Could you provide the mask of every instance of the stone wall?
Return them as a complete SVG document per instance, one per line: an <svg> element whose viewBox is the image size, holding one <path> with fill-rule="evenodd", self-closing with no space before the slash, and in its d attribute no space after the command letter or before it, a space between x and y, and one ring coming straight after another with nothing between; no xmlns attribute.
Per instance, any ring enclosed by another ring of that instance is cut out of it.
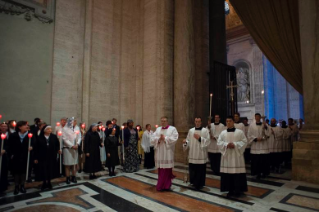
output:
<svg viewBox="0 0 319 212"><path fill-rule="evenodd" d="M1 104L0 109L0 113L3 117L2 121L6 121L11 119L26 120L32 123L34 118L38 116L50 122L51 98L51 93L52 79L51 81L52 69L53 40L54 32L54 23L49 24L45 24L34 18L30 21L26 21L23 14L19 16L16 15L6 14L4 12L0 14L0 91L1 89L0 100Z"/></svg>

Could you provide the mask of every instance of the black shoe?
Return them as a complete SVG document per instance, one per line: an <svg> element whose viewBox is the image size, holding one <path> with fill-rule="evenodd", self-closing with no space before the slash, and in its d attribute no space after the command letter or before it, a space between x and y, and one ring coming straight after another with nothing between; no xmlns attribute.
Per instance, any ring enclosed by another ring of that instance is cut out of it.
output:
<svg viewBox="0 0 319 212"><path fill-rule="evenodd" d="M81 173L82 171L82 169L79 169L78 173Z"/></svg>
<svg viewBox="0 0 319 212"><path fill-rule="evenodd" d="M52 189L52 185L50 181L47 185L47 188L51 190Z"/></svg>
<svg viewBox="0 0 319 212"><path fill-rule="evenodd" d="M95 175L90 175L89 178L90 180L95 179L94 176Z"/></svg>
<svg viewBox="0 0 319 212"><path fill-rule="evenodd" d="M19 186L15 186L14 195L20 194L19 193Z"/></svg>
<svg viewBox="0 0 319 212"><path fill-rule="evenodd" d="M77 180L75 176L72 176L72 181L73 183L77 183Z"/></svg>
<svg viewBox="0 0 319 212"><path fill-rule="evenodd" d="M115 172L113 170L113 176L116 176Z"/></svg>
<svg viewBox="0 0 319 212"><path fill-rule="evenodd" d="M70 177L67 177L66 180L66 184L70 184Z"/></svg>
<svg viewBox="0 0 319 212"><path fill-rule="evenodd" d="M26 192L25 187L24 189L24 185L21 185L20 190L21 193L25 194Z"/></svg>
<svg viewBox="0 0 319 212"><path fill-rule="evenodd" d="M41 191L44 191L47 187L46 183L43 183L41 187Z"/></svg>
<svg viewBox="0 0 319 212"><path fill-rule="evenodd" d="M235 194L232 192L228 192L227 195L228 198L233 196Z"/></svg>

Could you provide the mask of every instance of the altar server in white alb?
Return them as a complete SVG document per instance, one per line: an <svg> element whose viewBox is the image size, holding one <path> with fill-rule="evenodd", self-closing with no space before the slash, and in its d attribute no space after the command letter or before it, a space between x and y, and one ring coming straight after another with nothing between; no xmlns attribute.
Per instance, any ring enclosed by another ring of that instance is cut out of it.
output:
<svg viewBox="0 0 319 212"><path fill-rule="evenodd" d="M70 170L72 170L72 182L76 183L77 182L76 177L76 166L78 162L78 145L79 147L81 141L80 132L75 130L74 129L74 117L67 119L67 123L63 128L62 132L63 144L63 156L64 154L63 161L64 166L65 164L66 183L70 185Z"/></svg>
<svg viewBox="0 0 319 212"><path fill-rule="evenodd" d="M221 171L221 192L229 191L228 192L227 196L240 196L242 192L248 191L247 185L246 172L244 157L244 153L247 142L246 136L242 130L239 130L234 127L234 121L232 116L229 116L226 120L227 130L224 130L220 135L217 144L222 155L220 173Z"/></svg>
<svg viewBox="0 0 319 212"><path fill-rule="evenodd" d="M248 140L251 145L251 174L252 176L256 176L257 179L263 178L269 175L270 173L270 162L269 153L268 140L266 134L267 127L265 122L261 123L261 116L258 112L255 115L255 122L251 124L250 125L248 132Z"/></svg>
<svg viewBox="0 0 319 212"><path fill-rule="evenodd" d="M157 128L151 139L151 143L154 147L155 153L155 164L158 169L158 181L156 187L158 191L163 190L169 190L172 184L172 180L175 176L173 174L172 170L174 166L174 159L175 145L178 139L178 133L175 127L168 125L168 117L161 117L161 125L163 126Z"/></svg>
<svg viewBox="0 0 319 212"><path fill-rule="evenodd" d="M280 165L283 161L283 154L282 156L283 148L283 132L282 128L277 126L277 122L276 119L272 118L271 121L271 125L267 127L266 135L269 137L269 142L270 162L271 167L275 172L279 173L280 171Z"/></svg>
<svg viewBox="0 0 319 212"><path fill-rule="evenodd" d="M225 124L220 123L220 117L217 113L214 117L214 123L209 124L207 128L210 130L210 139L211 141L208 147L208 155L210 162L211 168L214 174L216 175L220 175L220 170L221 154L218 148L217 143L218 138L221 132L227 128L223 125Z"/></svg>
<svg viewBox="0 0 319 212"><path fill-rule="evenodd" d="M202 127L202 119L198 116L195 120L195 127L189 130L187 137L183 142L183 150L185 151L189 148L188 162L189 160L189 168L190 182L197 190L205 186L206 173L207 153L207 148L210 143L210 134L208 129Z"/></svg>
<svg viewBox="0 0 319 212"><path fill-rule="evenodd" d="M237 129L239 129L243 131L244 133L245 131L245 126L240 120L240 113L236 112L234 115L234 127Z"/></svg>

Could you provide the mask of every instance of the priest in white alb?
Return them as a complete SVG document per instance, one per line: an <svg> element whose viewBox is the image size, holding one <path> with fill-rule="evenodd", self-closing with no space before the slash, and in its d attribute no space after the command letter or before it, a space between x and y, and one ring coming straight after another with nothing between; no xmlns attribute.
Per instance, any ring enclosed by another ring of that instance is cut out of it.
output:
<svg viewBox="0 0 319 212"><path fill-rule="evenodd" d="M210 139L211 141L207 149L211 167L212 170L215 175L220 175L220 170L221 154L219 151L217 144L217 141L219 136L222 131L226 129L224 125L225 124L220 123L220 117L217 113L214 117L214 123L209 124L207 128L210 130Z"/></svg>
<svg viewBox="0 0 319 212"><path fill-rule="evenodd" d="M183 150L185 151L189 149L188 159L189 163L189 168L190 182L197 190L205 186L206 173L207 153L207 148L210 143L210 134L208 129L202 127L202 119L198 116L195 120L195 127L190 129L188 133L187 137L183 142Z"/></svg>
<svg viewBox="0 0 319 212"><path fill-rule="evenodd" d="M224 130L220 135L217 144L222 155L220 173L221 171L221 184L220 188L222 192L228 191L227 196L240 196L242 192L248 191L247 185L246 172L244 157L245 148L247 144L247 140L245 135L243 131L239 130L234 127L234 121L232 116L228 116L226 120L227 130Z"/></svg>
<svg viewBox="0 0 319 212"><path fill-rule="evenodd" d="M258 112L255 115L255 122L251 124L250 125L248 132L248 141L251 145L250 154L251 152L251 174L252 176L256 176L257 179L263 178L269 175L270 173L270 169L268 140L266 134L267 127L265 121L263 124L261 121L261 116Z"/></svg>
<svg viewBox="0 0 319 212"><path fill-rule="evenodd" d="M174 159L175 145L178 139L178 133L175 127L168 125L168 117L161 117L161 127L158 127L154 133L151 138L151 145L154 146L155 154L155 164L158 169L158 180L156 188L158 191L165 190L169 190L172 184L172 179L176 177L173 174L172 170L174 166Z"/></svg>

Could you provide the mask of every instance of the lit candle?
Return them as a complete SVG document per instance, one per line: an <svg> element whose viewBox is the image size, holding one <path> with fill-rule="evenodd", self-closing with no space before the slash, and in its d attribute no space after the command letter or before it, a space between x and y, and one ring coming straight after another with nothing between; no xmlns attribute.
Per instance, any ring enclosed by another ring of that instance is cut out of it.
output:
<svg viewBox="0 0 319 212"><path fill-rule="evenodd" d="M155 128L158 128L159 126L160 125L155 125Z"/></svg>
<svg viewBox="0 0 319 212"><path fill-rule="evenodd" d="M28 147L28 152L27 165L26 176L26 180L28 180L29 165L30 157L30 151L29 151L31 143L31 139L33 136L32 132L31 134L30 132L28 135L29 140Z"/></svg>
<svg viewBox="0 0 319 212"><path fill-rule="evenodd" d="M122 143L123 141L122 145L122 149L123 157L122 155L123 159L123 166L124 164L124 126L121 126L122 132Z"/></svg>
<svg viewBox="0 0 319 212"><path fill-rule="evenodd" d="M2 119L2 115L0 113L0 121Z"/></svg>
<svg viewBox="0 0 319 212"><path fill-rule="evenodd" d="M4 141L5 140L7 135L5 134L1 134L2 143L1 143L0 158L0 178L1 180L1 176L2 162L2 154L1 153L3 149Z"/></svg>
<svg viewBox="0 0 319 212"><path fill-rule="evenodd" d="M60 144L60 150L62 153L62 131L58 131L58 133ZM62 175L62 158L60 153L60 175Z"/></svg>
<svg viewBox="0 0 319 212"><path fill-rule="evenodd" d="M60 126L60 122L58 122L57 121L56 126Z"/></svg>
<svg viewBox="0 0 319 212"><path fill-rule="evenodd" d="M77 130L76 132L75 130L76 136L76 138L74 142L74 146L78 145L77 144L77 139L80 132ZM75 173L76 169L75 171L76 163L76 156L74 159L74 172L76 176L76 171ZM74 149L75 153L75 157L76 155L76 149Z"/></svg>
<svg viewBox="0 0 319 212"><path fill-rule="evenodd" d="M17 122L13 121L12 126L15 127L16 127L16 123Z"/></svg>
<svg viewBox="0 0 319 212"><path fill-rule="evenodd" d="M85 129L85 124L84 122L81 126L82 129Z"/></svg>
<svg viewBox="0 0 319 212"><path fill-rule="evenodd" d="M213 94L211 92L210 97L210 116L211 118L212 106L212 100Z"/></svg>
<svg viewBox="0 0 319 212"><path fill-rule="evenodd" d="M102 129L103 133L102 131L102 144L104 142L105 134L105 132L106 128L104 126Z"/></svg>

